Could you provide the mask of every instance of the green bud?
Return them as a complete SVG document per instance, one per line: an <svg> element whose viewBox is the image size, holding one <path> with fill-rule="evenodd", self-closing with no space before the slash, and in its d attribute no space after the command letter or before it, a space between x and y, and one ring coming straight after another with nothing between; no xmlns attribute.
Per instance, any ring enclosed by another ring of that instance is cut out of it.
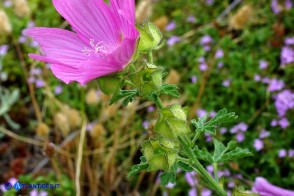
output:
<svg viewBox="0 0 294 196"><path fill-rule="evenodd" d="M157 26L150 22L146 22L141 25L138 25L137 28L140 34L140 39L138 47L138 49L140 52L144 52L155 49L160 43L162 39L162 34L158 28Z"/></svg>
<svg viewBox="0 0 294 196"><path fill-rule="evenodd" d="M147 161L149 165L149 171L162 170L169 170L175 164L177 156L178 150L177 151L178 144L175 143L171 140L161 138L157 139L150 139L144 142L142 146L142 150L143 154Z"/></svg>
<svg viewBox="0 0 294 196"><path fill-rule="evenodd" d="M187 110L179 105L175 104L161 110L160 112L160 116L155 126L155 132L166 138L169 138L177 141L177 137L181 135L185 135L191 132L191 131L186 120L187 116Z"/></svg>
<svg viewBox="0 0 294 196"><path fill-rule="evenodd" d="M151 68L145 67L145 68L138 72L131 75L130 74L130 79L135 86L138 90L140 95L143 97L147 98L149 96L154 92L158 90L159 90L162 85L162 75L163 69L161 68Z"/></svg>
<svg viewBox="0 0 294 196"><path fill-rule="evenodd" d="M101 91L107 95L111 95L113 94L119 90L121 86L121 79L116 76L106 76L98 78L98 83Z"/></svg>

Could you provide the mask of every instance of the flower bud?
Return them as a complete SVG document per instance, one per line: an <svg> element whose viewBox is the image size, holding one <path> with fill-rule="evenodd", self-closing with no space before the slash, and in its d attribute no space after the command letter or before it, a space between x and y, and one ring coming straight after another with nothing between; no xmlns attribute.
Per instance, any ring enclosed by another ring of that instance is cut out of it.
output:
<svg viewBox="0 0 294 196"><path fill-rule="evenodd" d="M162 34L158 28L157 26L150 22L146 22L141 25L137 26L137 29L140 33L140 39L138 47L138 49L140 52L144 52L152 50L159 46L160 43L162 39Z"/></svg>
<svg viewBox="0 0 294 196"><path fill-rule="evenodd" d="M178 136L183 135L185 135L191 132L191 131L186 120L187 116L187 112L186 108L182 108L179 104L175 104L161 110L160 112L160 116L155 126L155 132L156 132L165 138L169 138L177 141Z"/></svg>
<svg viewBox="0 0 294 196"><path fill-rule="evenodd" d="M130 74L130 78L131 80L138 90L140 95L143 97L147 97L151 95L154 92L158 90L159 90L162 85L162 75L163 69L161 68L151 68L145 67L145 68L138 72L131 75Z"/></svg>
<svg viewBox="0 0 294 196"><path fill-rule="evenodd" d="M168 170L172 168L176 161L177 153L178 152L176 148L174 148L176 144L173 144L172 140L169 141L165 139L161 138L159 139L150 139L144 142L142 146L142 151L149 165L149 171L164 170Z"/></svg>
<svg viewBox="0 0 294 196"><path fill-rule="evenodd" d="M67 117L63 113L59 112L54 116L54 123L58 130L60 130L63 136L65 137L69 134L70 130L70 128Z"/></svg>
<svg viewBox="0 0 294 196"><path fill-rule="evenodd" d="M120 89L121 85L121 79L115 76L106 76L98 78L98 83L101 90L101 91L107 95L111 95L113 94Z"/></svg>

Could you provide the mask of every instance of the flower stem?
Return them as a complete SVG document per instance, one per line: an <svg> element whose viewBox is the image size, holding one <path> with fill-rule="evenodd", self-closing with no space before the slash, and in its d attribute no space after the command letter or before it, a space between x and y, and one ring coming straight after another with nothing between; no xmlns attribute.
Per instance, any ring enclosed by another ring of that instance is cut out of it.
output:
<svg viewBox="0 0 294 196"><path fill-rule="evenodd" d="M157 95L154 95L154 99L155 97L154 101L157 106L159 109L163 109L164 107L159 96L160 95L155 94Z"/></svg>
<svg viewBox="0 0 294 196"><path fill-rule="evenodd" d="M153 64L153 55L152 51L148 51L148 62L151 64Z"/></svg>
<svg viewBox="0 0 294 196"><path fill-rule="evenodd" d="M211 185L211 187L213 187L217 194L221 196L227 196L227 195L223 189L223 188L219 186L219 185L210 175L201 164L197 159L195 156L195 155L189 146L182 137L183 136L179 136L179 140L180 142L187 154L190 159L192 166L195 167L195 168L199 174L203 177L205 181Z"/></svg>
<svg viewBox="0 0 294 196"><path fill-rule="evenodd" d="M214 177L216 182L219 182L218 173L218 167L217 163L215 163L213 164L214 172Z"/></svg>

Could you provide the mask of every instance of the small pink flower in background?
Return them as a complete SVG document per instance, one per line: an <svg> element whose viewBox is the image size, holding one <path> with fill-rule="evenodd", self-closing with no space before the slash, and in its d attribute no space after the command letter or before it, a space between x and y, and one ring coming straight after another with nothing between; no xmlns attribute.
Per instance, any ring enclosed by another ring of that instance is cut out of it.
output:
<svg viewBox="0 0 294 196"><path fill-rule="evenodd" d="M254 187L253 185L252 191L260 194L260 196L279 196L277 195L286 196L294 196L294 191L287 190L273 185L268 182L265 178L261 177L257 177L255 180Z"/></svg>
<svg viewBox="0 0 294 196"><path fill-rule="evenodd" d="M118 72L124 69L132 60L136 47L139 34L135 27L135 5L134 0L110 0L110 6L101 0L53 0L53 3L58 12L66 19L76 32L71 32L63 29L53 28L36 27L25 30L25 34L31 37L39 43L44 52L44 56L36 54L29 54L30 57L44 62L50 63L53 74L58 78L66 83L74 81L84 84L96 78Z"/></svg>

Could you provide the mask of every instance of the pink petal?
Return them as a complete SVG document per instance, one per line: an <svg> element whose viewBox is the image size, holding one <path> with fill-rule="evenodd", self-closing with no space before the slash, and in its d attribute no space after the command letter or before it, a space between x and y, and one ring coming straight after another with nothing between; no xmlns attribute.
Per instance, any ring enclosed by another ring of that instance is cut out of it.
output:
<svg viewBox="0 0 294 196"><path fill-rule="evenodd" d="M117 27L119 26L119 22L115 14L111 11L109 6L101 0L53 0L53 3L58 12L66 19L77 33L78 35L85 43L89 43L90 40L93 39L97 42L105 42L105 44L110 44L115 47L118 41L121 40L119 29Z"/></svg>
<svg viewBox="0 0 294 196"><path fill-rule="evenodd" d="M111 7L115 10L121 15L127 19L130 24L134 25L135 23L135 4L134 0L110 0Z"/></svg>
<svg viewBox="0 0 294 196"><path fill-rule="evenodd" d="M59 63L66 64L74 68L76 68L79 63L87 59L87 56L82 53L82 50L88 46L80 40L75 33L65 30L54 28L43 28L33 28L25 30L24 33L32 38L39 43L44 52L46 56L43 56L34 54L30 54L30 57L34 58L34 59L50 63Z"/></svg>

